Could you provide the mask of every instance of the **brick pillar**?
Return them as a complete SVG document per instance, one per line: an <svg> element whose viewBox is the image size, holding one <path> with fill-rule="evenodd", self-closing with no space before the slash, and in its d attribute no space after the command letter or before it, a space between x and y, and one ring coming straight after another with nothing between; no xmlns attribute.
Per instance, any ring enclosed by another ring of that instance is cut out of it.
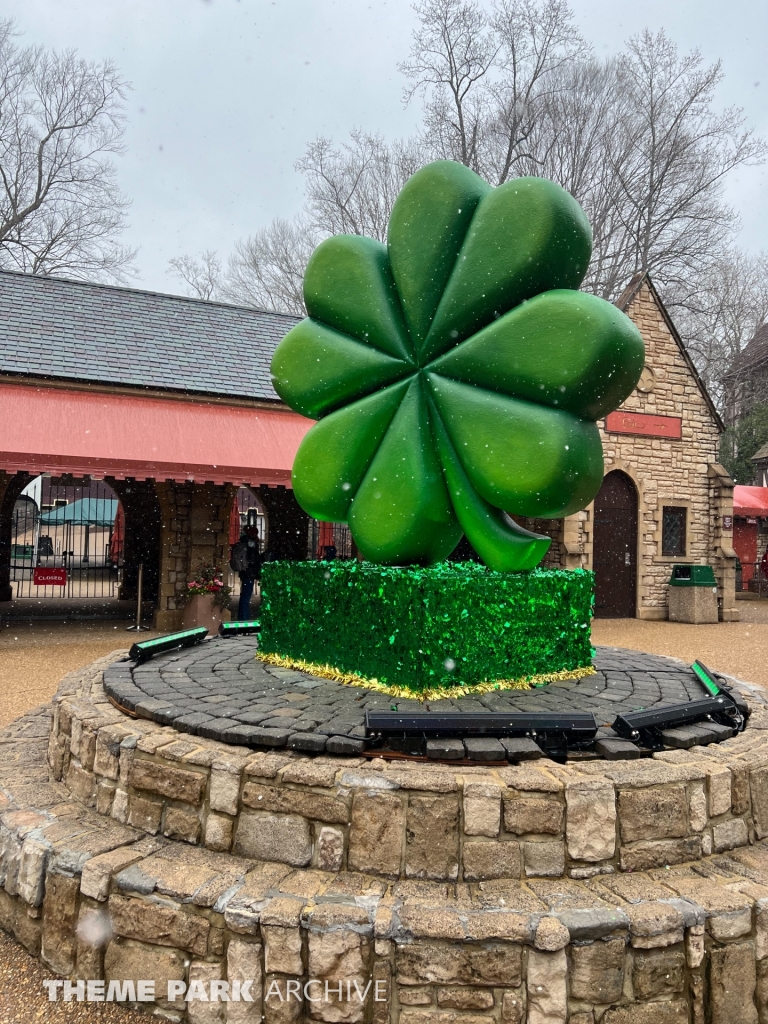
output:
<svg viewBox="0 0 768 1024"><path fill-rule="evenodd" d="M174 630L180 628L183 615L183 604L180 598L200 562L212 562L224 568L229 558L228 530L230 513L236 490L232 485L195 484L187 482L164 481L155 483L160 510L160 560L158 605L155 615L155 628L159 630Z"/></svg>
<svg viewBox="0 0 768 1024"><path fill-rule="evenodd" d="M221 485L205 484L194 486L190 511L191 542L189 555L191 576L201 562L214 563L225 569L229 558L229 521L236 490L232 485Z"/></svg>
<svg viewBox="0 0 768 1024"><path fill-rule="evenodd" d="M587 552L587 539L588 535L585 528L591 515L587 509L568 516L562 520L562 565L567 568L588 568L591 563L591 549Z"/></svg>
<svg viewBox="0 0 768 1024"><path fill-rule="evenodd" d="M155 486L160 510L160 561L158 595L158 602L154 617L155 629L172 631L181 626L182 612L178 602L178 591L186 583L189 565L190 529L190 512L193 484L173 481L157 481Z"/></svg>
<svg viewBox="0 0 768 1024"><path fill-rule="evenodd" d="M283 486L273 487L262 485L254 490L268 516L268 545L270 553L275 560L305 560L308 556L308 540L309 518L297 502L292 490Z"/></svg>
<svg viewBox="0 0 768 1024"><path fill-rule="evenodd" d="M24 488L33 477L27 473L18 473L12 476L0 470L0 602L8 602L12 600L12 589L10 579L10 568L12 539L13 511L15 503Z"/></svg>
<svg viewBox="0 0 768 1024"><path fill-rule="evenodd" d="M708 466L708 474L710 489L710 544L711 560L718 582L718 603L722 621L739 621L739 613L735 596L735 564L736 554L732 546L733 534L733 497L734 483L724 468L719 464L715 463ZM724 521L730 517L730 529L724 529Z"/></svg>

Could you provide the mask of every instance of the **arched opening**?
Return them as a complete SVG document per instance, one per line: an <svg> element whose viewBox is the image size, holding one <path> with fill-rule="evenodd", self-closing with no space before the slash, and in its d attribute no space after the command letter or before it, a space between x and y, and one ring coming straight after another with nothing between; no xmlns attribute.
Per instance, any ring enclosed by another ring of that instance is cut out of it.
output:
<svg viewBox="0 0 768 1024"><path fill-rule="evenodd" d="M629 476L616 469L606 475L594 503L593 564L595 575L595 616L605 618L631 618L636 616L637 556L638 524L638 496L636 486Z"/></svg>
<svg viewBox="0 0 768 1024"><path fill-rule="evenodd" d="M310 560L347 560L355 558L357 553L349 528L345 523L336 523L319 521L312 519L309 524L309 539L308 556Z"/></svg>
<svg viewBox="0 0 768 1024"><path fill-rule="evenodd" d="M125 544L125 518L117 494L106 482L87 479L55 478L45 474L28 481L14 503L11 515L10 544L10 579L11 599L17 601L65 598L69 599L96 600L117 597Z"/></svg>
<svg viewBox="0 0 768 1024"><path fill-rule="evenodd" d="M264 555L267 548L269 536L269 523L267 514L263 504L252 490L246 486L239 486L232 506L228 538L230 546L236 544L243 533L250 527L255 527L258 532L260 552ZM232 598L235 603L239 601L242 583L239 574L227 566L227 582L232 588ZM255 590L258 603L260 599L260 586L257 582Z"/></svg>
<svg viewBox="0 0 768 1024"><path fill-rule="evenodd" d="M265 508L254 492L248 486L240 486L237 491L233 505L229 540L231 545L236 543L243 531L250 526L255 526L258 530L260 550L264 552L268 545L269 523Z"/></svg>

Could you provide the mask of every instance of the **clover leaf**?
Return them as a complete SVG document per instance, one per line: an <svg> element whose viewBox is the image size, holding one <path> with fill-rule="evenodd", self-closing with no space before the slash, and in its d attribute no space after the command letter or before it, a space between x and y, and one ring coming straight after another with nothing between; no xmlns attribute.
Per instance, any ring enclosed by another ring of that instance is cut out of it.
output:
<svg viewBox="0 0 768 1024"><path fill-rule="evenodd" d="M578 203L553 181L521 177L494 189L464 165L442 160L420 169L400 191L389 221L387 246L364 236L334 235L316 248L305 272L304 295L309 316L290 331L273 354L272 371L276 392L292 409L318 420L302 441L293 466L293 488L299 504L316 520L347 522L359 550L371 562L430 564L448 557L464 533L487 565L499 571L533 568L546 553L551 540L522 529L507 514L555 519L585 507L597 493L603 477L602 449L596 421L621 404L636 384L644 362L643 342L634 324L611 303L578 291L592 252L590 226Z"/></svg>

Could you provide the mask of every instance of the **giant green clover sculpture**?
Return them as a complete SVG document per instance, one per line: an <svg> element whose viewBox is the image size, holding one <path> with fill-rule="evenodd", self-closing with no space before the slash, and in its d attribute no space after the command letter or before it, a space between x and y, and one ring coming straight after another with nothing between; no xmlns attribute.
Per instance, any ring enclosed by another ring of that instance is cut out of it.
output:
<svg viewBox="0 0 768 1024"><path fill-rule="evenodd" d="M494 189L463 165L442 160L424 167L405 184L393 207L386 246L367 237L339 235L322 242L310 259L303 282L308 317L290 331L273 355L274 389L291 408L318 421L303 439L293 466L293 488L299 504L315 519L347 523L364 558L383 564L433 563L448 557L464 533L484 561L497 572L533 568L546 553L551 540L522 529L506 513L530 517L562 517L585 507L597 493L603 477L602 447L595 421L618 406L636 385L645 358L641 336L631 321L611 303L578 291L591 255L591 230L584 212L569 194L549 180L521 177Z"/></svg>

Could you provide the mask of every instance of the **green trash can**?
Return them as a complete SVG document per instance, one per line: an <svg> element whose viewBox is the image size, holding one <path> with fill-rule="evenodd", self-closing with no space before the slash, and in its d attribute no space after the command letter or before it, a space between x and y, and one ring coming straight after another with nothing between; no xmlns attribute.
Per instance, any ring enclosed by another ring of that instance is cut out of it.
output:
<svg viewBox="0 0 768 1024"><path fill-rule="evenodd" d="M701 624L718 622L717 582L712 567L708 565L675 564L672 568L672 574L669 580L668 602L669 620L688 623Z"/></svg>

